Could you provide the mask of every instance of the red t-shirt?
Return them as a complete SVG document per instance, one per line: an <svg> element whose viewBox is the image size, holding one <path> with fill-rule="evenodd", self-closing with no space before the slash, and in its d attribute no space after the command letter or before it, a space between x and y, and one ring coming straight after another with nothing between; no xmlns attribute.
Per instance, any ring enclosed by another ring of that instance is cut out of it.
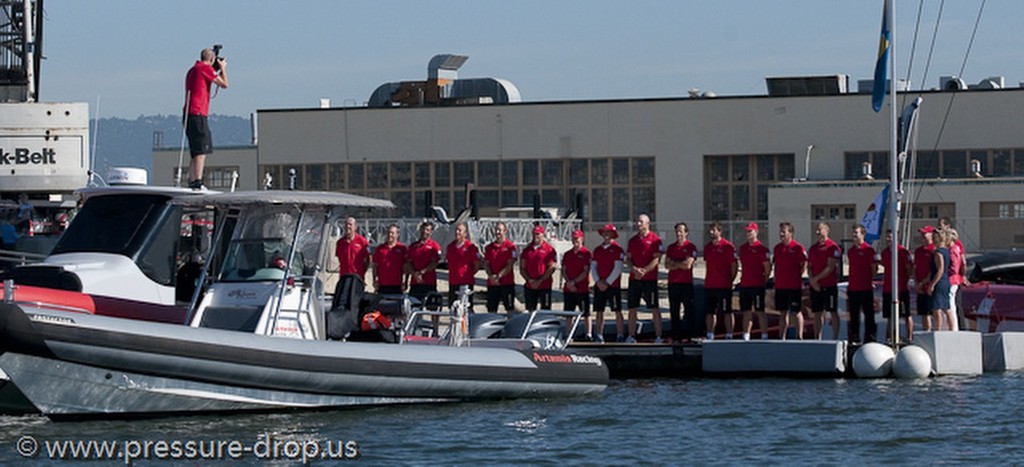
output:
<svg viewBox="0 0 1024 467"><path fill-rule="evenodd" d="M836 260L836 266L832 272L818 282L820 286L836 286L838 283L839 261L842 255L840 247L832 239L826 239L825 243L815 242L810 248L808 254L808 258L810 270L810 276L815 276L825 269L828 265L828 261L831 257Z"/></svg>
<svg viewBox="0 0 1024 467"><path fill-rule="evenodd" d="M403 268L407 258L407 247L399 242L392 246L385 243L376 247L372 257L372 262L376 265L377 277L380 286L398 286L402 285Z"/></svg>
<svg viewBox="0 0 1024 467"><path fill-rule="evenodd" d="M917 248L914 253L915 280L918 284L928 280L931 275L931 266L936 247L933 243L928 245L923 245Z"/></svg>
<svg viewBox="0 0 1024 467"><path fill-rule="evenodd" d="M583 246L578 251L570 250L563 254L562 263L562 272L563 276L566 280L563 289L564 292L573 293L586 293L589 288L589 274L585 275L582 280L576 282L575 287L571 286L568 281L576 278L589 268L592 257L591 253Z"/></svg>
<svg viewBox="0 0 1024 467"><path fill-rule="evenodd" d="M800 290L803 286L802 276L804 264L807 260L806 253L803 245L794 240L786 244L780 243L775 246L773 254L775 274L775 280L774 287L777 289L788 290Z"/></svg>
<svg viewBox="0 0 1024 467"><path fill-rule="evenodd" d="M541 277L548 269L557 263L557 256L553 247L548 242L543 242L538 246L531 242L523 251L521 260L526 272L526 279L531 279L535 280ZM535 287L531 287L529 283L526 284L526 288L537 290L548 290L552 288L553 282L553 278L549 277Z"/></svg>
<svg viewBox="0 0 1024 467"><path fill-rule="evenodd" d="M500 245L496 242L492 242L485 247L484 260L487 264L491 272L496 273L500 271L511 263L514 263L517 257L517 250L514 243L507 239ZM515 274L514 269L510 269L508 273L501 277L497 285L514 285Z"/></svg>
<svg viewBox="0 0 1024 467"><path fill-rule="evenodd" d="M913 262L909 250L901 245L898 248L897 269L898 273L897 277L898 285L900 292L909 291L909 265ZM892 257L891 248L887 248L881 254L881 261L884 269L883 288L883 293L891 293L892 287L892 277L891 273L892 269L891 265Z"/></svg>
<svg viewBox="0 0 1024 467"><path fill-rule="evenodd" d="M659 256L662 251L662 245L660 237L652 231L648 231L646 235L642 236L638 233L629 240L627 248L627 255L631 260L631 264L635 267L646 267L655 257ZM656 281L658 277L658 268L656 267L645 273L641 280Z"/></svg>
<svg viewBox="0 0 1024 467"><path fill-rule="evenodd" d="M733 282L732 268L736 261L736 249L732 243L725 239L721 239L718 243L709 242L704 248L704 256L706 269L705 282L705 288L710 289L731 289Z"/></svg>
<svg viewBox="0 0 1024 467"><path fill-rule="evenodd" d="M765 287L766 281L764 264L770 261L769 250L759 240L754 243L744 242L739 248L739 259L742 272L739 286L744 287Z"/></svg>
<svg viewBox="0 0 1024 467"><path fill-rule="evenodd" d="M872 267L875 263L875 251L866 241L859 246L853 245L847 253L848 264L849 268L848 287L848 291L855 292L869 291L873 290L873 280Z"/></svg>
<svg viewBox="0 0 1024 467"><path fill-rule="evenodd" d="M474 282L474 276L476 269L475 264L480 258L479 251L475 244L467 240L460 245L456 245L456 241L451 242L447 247L446 252L446 257L448 264L450 285L455 286L468 285L472 286Z"/></svg>
<svg viewBox="0 0 1024 467"><path fill-rule="evenodd" d="M601 243L592 253L595 269L599 278L603 279L607 279L614 269L616 261L624 262L624 252L620 245L614 240L607 244ZM621 284L621 274L608 282L609 287L616 288L620 288Z"/></svg>
<svg viewBox="0 0 1024 467"><path fill-rule="evenodd" d="M198 60L188 72L186 76L186 90L189 99L188 106L188 114L195 115L207 116L208 112L210 95L210 87L216 77L216 72L211 65Z"/></svg>
<svg viewBox="0 0 1024 467"><path fill-rule="evenodd" d="M666 249L666 257L678 262L682 262L689 258L698 258L698 250L696 245L688 240L681 245L677 242L671 243ZM668 283L674 283L693 284L693 270L692 269L677 269L669 270L668 275Z"/></svg>
<svg viewBox="0 0 1024 467"><path fill-rule="evenodd" d="M355 274L364 278L367 267L367 259L369 258L368 243L364 237L357 233L350 242L345 236L338 240L336 247L336 255L339 261L339 274L343 275L348 274Z"/></svg>
<svg viewBox="0 0 1024 467"><path fill-rule="evenodd" d="M414 272L425 268L434 261L440 261L441 249L440 244L429 238L424 241L419 240L410 245L408 249L407 261L411 263ZM418 285L436 285L436 270L432 269L423 274L421 280L417 281L415 274L413 274L409 284Z"/></svg>

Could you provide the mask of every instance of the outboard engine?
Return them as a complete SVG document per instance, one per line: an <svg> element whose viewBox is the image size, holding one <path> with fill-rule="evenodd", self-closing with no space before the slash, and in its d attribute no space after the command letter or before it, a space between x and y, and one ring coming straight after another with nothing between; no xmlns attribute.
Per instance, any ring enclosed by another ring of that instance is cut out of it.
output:
<svg viewBox="0 0 1024 467"><path fill-rule="evenodd" d="M495 313L475 313L469 315L468 332L468 337L474 339L486 339L499 337L509 320L507 315L502 315Z"/></svg>
<svg viewBox="0 0 1024 467"><path fill-rule="evenodd" d="M558 348L563 346L566 340L566 332L564 328L564 319L558 316L549 313L537 312L533 317L532 323L530 313L516 315L510 318L501 333L501 337L506 338L518 339L523 338L533 340L539 343L543 349ZM529 329L526 328L529 322Z"/></svg>

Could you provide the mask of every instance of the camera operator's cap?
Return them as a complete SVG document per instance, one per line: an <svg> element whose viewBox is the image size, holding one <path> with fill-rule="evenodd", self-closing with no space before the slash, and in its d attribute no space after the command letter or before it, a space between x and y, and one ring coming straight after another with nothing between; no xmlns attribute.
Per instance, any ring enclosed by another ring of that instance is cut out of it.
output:
<svg viewBox="0 0 1024 467"><path fill-rule="evenodd" d="M755 222L750 222L745 228L746 231L758 231L759 229L758 224Z"/></svg>
<svg viewBox="0 0 1024 467"><path fill-rule="evenodd" d="M617 230L614 224L609 223L597 230L600 235L604 235L606 232L610 234L611 238L618 238Z"/></svg>
<svg viewBox="0 0 1024 467"><path fill-rule="evenodd" d="M578 229L573 231L571 237L574 238L583 238L585 233L581 230Z"/></svg>
<svg viewBox="0 0 1024 467"><path fill-rule="evenodd" d="M933 233L935 232L935 228L930 225L926 225L921 228L917 230L921 233Z"/></svg>
<svg viewBox="0 0 1024 467"><path fill-rule="evenodd" d="M533 234L544 234L545 232L545 228L541 225L537 225L532 229Z"/></svg>

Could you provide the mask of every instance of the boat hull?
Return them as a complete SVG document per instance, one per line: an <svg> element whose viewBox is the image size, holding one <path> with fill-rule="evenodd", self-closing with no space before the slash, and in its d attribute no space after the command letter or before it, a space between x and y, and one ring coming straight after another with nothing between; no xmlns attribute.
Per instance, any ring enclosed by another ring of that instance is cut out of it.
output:
<svg viewBox="0 0 1024 467"><path fill-rule="evenodd" d="M13 382L42 413L52 417L157 414L165 413L353 406L438 401L586 395L602 391L607 384L607 369L599 359L569 352L423 345L407 345L301 340L80 314L4 303L0 305L0 338L5 351L0 363Z"/></svg>

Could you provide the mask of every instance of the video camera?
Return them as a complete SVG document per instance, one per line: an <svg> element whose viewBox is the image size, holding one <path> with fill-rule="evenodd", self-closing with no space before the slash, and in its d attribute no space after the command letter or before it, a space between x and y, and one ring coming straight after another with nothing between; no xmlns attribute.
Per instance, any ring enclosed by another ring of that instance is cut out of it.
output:
<svg viewBox="0 0 1024 467"><path fill-rule="evenodd" d="M220 60L223 58L225 61L227 59L225 57L221 57L219 53L223 46L220 44L215 44L212 48L215 55L214 61L212 66L217 72L221 71Z"/></svg>

